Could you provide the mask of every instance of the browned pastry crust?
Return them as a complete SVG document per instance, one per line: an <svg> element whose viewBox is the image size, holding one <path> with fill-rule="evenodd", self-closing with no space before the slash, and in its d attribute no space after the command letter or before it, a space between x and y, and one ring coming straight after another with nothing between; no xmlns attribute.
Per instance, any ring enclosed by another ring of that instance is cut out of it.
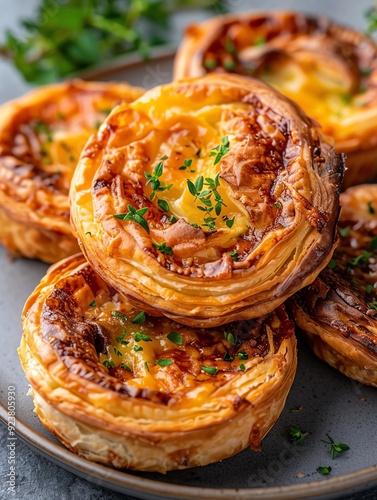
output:
<svg viewBox="0 0 377 500"><path fill-rule="evenodd" d="M296 368L296 344L293 327L283 307L258 320L231 323L224 327L210 330L196 330L165 318L146 317L97 276L81 254L67 259L53 266L28 300L23 311L23 336L19 353L24 371L31 385L37 412L44 424L72 451L91 460L122 468L161 471L204 465L233 455L249 445L258 451L262 439L278 418L293 380Z"/></svg>
<svg viewBox="0 0 377 500"><path fill-rule="evenodd" d="M235 73L260 78L297 102L308 114L322 125L324 132L334 138L336 150L347 154L347 169L343 188L363 182L377 173L377 45L373 39L348 27L341 26L321 16L314 16L296 12L274 12L244 13L219 16L206 22L189 27L176 56L174 73L176 79L202 76L208 73Z"/></svg>
<svg viewBox="0 0 377 500"><path fill-rule="evenodd" d="M86 82L78 81L46 86L32 91L20 98L0 106L0 241L12 254L53 262L78 252L79 248L70 228L68 191L73 172L83 147L90 136L113 107L120 102L130 102L142 94L141 90L123 84Z"/></svg>
<svg viewBox="0 0 377 500"><path fill-rule="evenodd" d="M322 271L313 284L292 298L294 314L297 325L304 330L315 353L326 362L346 375L360 382L377 387L377 283L376 279L377 259L377 185L362 185L349 189L341 195L342 208L339 229L341 235L340 242L328 267Z"/></svg>
<svg viewBox="0 0 377 500"><path fill-rule="evenodd" d="M202 79L184 81L155 88L133 103L116 108L84 150L71 186L71 211L74 230L89 261L99 275L140 307L156 315L163 314L190 326L209 327L259 316L270 312L296 291L312 281L329 260L335 243L339 188L343 172L343 163L310 120L291 102L260 81L229 75L210 75ZM158 164L160 176L153 192L151 176L155 175Z"/></svg>

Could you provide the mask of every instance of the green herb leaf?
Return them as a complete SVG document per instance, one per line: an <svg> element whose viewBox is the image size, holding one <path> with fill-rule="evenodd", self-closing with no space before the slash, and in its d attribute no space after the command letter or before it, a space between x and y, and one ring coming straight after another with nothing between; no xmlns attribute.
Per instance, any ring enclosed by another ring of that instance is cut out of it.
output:
<svg viewBox="0 0 377 500"><path fill-rule="evenodd" d="M230 228L232 228L233 225L235 220L235 216L231 219L226 220L226 222L225 222L227 227Z"/></svg>
<svg viewBox="0 0 377 500"><path fill-rule="evenodd" d="M345 237L349 234L350 230L350 227L349 226L344 228L338 227L338 231L340 235L340 236Z"/></svg>
<svg viewBox="0 0 377 500"><path fill-rule="evenodd" d="M218 369L216 367L208 366L204 366L204 365L200 368L202 368L202 370L210 375L214 376L218 373Z"/></svg>
<svg viewBox="0 0 377 500"><path fill-rule="evenodd" d="M91 307L96 307L96 300L94 300L88 305Z"/></svg>
<svg viewBox="0 0 377 500"><path fill-rule="evenodd" d="M169 206L167 201L159 199L157 202L158 205L163 211L168 212L169 212Z"/></svg>
<svg viewBox="0 0 377 500"><path fill-rule="evenodd" d="M248 354L244 351L239 351L237 355L240 360L247 360L248 358Z"/></svg>
<svg viewBox="0 0 377 500"><path fill-rule="evenodd" d="M144 334L140 332L136 332L134 338L136 342L144 341L145 342L151 342L152 340L149 336Z"/></svg>
<svg viewBox="0 0 377 500"><path fill-rule="evenodd" d="M365 250L362 250L362 253L358 256L354 258L350 261L350 265L357 267L362 267L366 265L367 265L368 262L370 257L372 256L372 253Z"/></svg>
<svg viewBox="0 0 377 500"><path fill-rule="evenodd" d="M236 250L232 250L234 251L229 252L229 254L234 261L237 262L239 259L238 252Z"/></svg>
<svg viewBox="0 0 377 500"><path fill-rule="evenodd" d="M117 318L124 322L127 320L126 316L122 313L118 311L113 310L111 313L111 315L115 318Z"/></svg>
<svg viewBox="0 0 377 500"><path fill-rule="evenodd" d="M182 345L183 343L183 338L181 334L177 332L173 331L167 335L167 338L173 343L177 345Z"/></svg>
<svg viewBox="0 0 377 500"><path fill-rule="evenodd" d="M115 366L114 362L109 360L104 360L102 364L107 368L109 369L110 368L114 368Z"/></svg>
<svg viewBox="0 0 377 500"><path fill-rule="evenodd" d="M302 442L307 435L307 433L301 431L298 427L294 426L289 426L289 432L291 439L292 442L296 444L298 444Z"/></svg>
<svg viewBox="0 0 377 500"><path fill-rule="evenodd" d="M125 340L125 338L128 330L124 329L121 336L120 337L116 337L116 341L124 346L128 345L129 343L130 342Z"/></svg>
<svg viewBox="0 0 377 500"><path fill-rule="evenodd" d="M336 259L331 259L327 266L330 269L334 269L337 265L337 264L335 260Z"/></svg>
<svg viewBox="0 0 377 500"><path fill-rule="evenodd" d="M239 365L239 369L242 371L246 371L246 367L244 363L242 363Z"/></svg>
<svg viewBox="0 0 377 500"><path fill-rule="evenodd" d="M154 242L153 243L154 247L158 249L161 253L171 256L173 256L173 252L172 247L167 245L166 242L161 243L161 244Z"/></svg>
<svg viewBox="0 0 377 500"><path fill-rule="evenodd" d="M143 324L146 320L146 314L144 311L140 311L140 312L136 314L132 321L133 324Z"/></svg>
<svg viewBox="0 0 377 500"><path fill-rule="evenodd" d="M121 352L114 346L113 349L114 351L117 356L123 356Z"/></svg>
<svg viewBox="0 0 377 500"><path fill-rule="evenodd" d="M374 214L375 212L375 210L373 206L371 201L368 201L367 204L368 211L370 214Z"/></svg>
<svg viewBox="0 0 377 500"><path fill-rule="evenodd" d="M334 439L328 434L326 432L326 435L329 441L322 440L320 441L324 443L330 445L330 454L332 459L334 459L336 453L340 454L341 453L350 449L350 448L347 444L341 443L335 443Z"/></svg>
<svg viewBox="0 0 377 500"><path fill-rule="evenodd" d="M148 207L140 208L142 209L136 210L133 206L129 205L127 207L129 211L130 212L118 214L114 214L113 217L118 219L125 220L132 220L143 227L149 235L150 230L149 229L148 223L144 217L144 216L148 210Z"/></svg>
<svg viewBox="0 0 377 500"><path fill-rule="evenodd" d="M374 236L371 240L370 245L370 249L373 250L377 250L377 236Z"/></svg>
<svg viewBox="0 0 377 500"><path fill-rule="evenodd" d="M146 371L150 372L149 366L147 361L144 362L144 366L146 370Z"/></svg>
<svg viewBox="0 0 377 500"><path fill-rule="evenodd" d="M220 162L220 161L230 150L228 137L224 136L222 139L222 144L212 149L209 155L211 156L215 156L214 165L215 165Z"/></svg>
<svg viewBox="0 0 377 500"><path fill-rule="evenodd" d="M139 346L140 345L135 345L133 348L135 352L143 351L143 347Z"/></svg>
<svg viewBox="0 0 377 500"><path fill-rule="evenodd" d="M155 363L158 365L162 367L170 366L170 365L174 363L174 361L170 359L160 359Z"/></svg>
<svg viewBox="0 0 377 500"><path fill-rule="evenodd" d="M368 307L377 311L377 301L374 301L368 304L370 306Z"/></svg>
<svg viewBox="0 0 377 500"><path fill-rule="evenodd" d="M330 466L320 466L317 468L317 472L323 475L327 475L331 473L332 467Z"/></svg>
<svg viewBox="0 0 377 500"><path fill-rule="evenodd" d="M223 357L223 360L228 362L232 362L234 359L234 357L232 356L227 352L226 351Z"/></svg>
<svg viewBox="0 0 377 500"><path fill-rule="evenodd" d="M126 364L123 362L122 362L120 366L122 367L120 368L122 368L130 372L131 372L131 368Z"/></svg>
<svg viewBox="0 0 377 500"><path fill-rule="evenodd" d="M366 288L366 293L369 294L371 293L373 289L373 285L369 284L367 286L366 284L365 290Z"/></svg>

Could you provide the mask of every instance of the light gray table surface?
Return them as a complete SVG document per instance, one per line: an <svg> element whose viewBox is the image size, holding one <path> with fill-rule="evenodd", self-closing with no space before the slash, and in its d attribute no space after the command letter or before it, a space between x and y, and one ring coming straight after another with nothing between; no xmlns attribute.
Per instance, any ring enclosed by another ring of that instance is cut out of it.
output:
<svg viewBox="0 0 377 500"><path fill-rule="evenodd" d="M18 500L29 499L58 499L63 500L77 498L84 500L95 500L105 498L109 500L132 499L121 494L110 491L80 478L50 462L31 449L21 441L17 441L17 492L14 496L7 493L6 476L5 478L7 454L6 442L7 436L5 427L0 426L0 499L14 498ZM324 13L340 22L362 29L366 25L362 14L373 4L372 0L347 1L343 0L280 0L249 1L245 0L226 0L230 10L247 10L253 8L263 9L274 8L294 8L315 13ZM18 21L21 17L27 17L35 8L38 2L34 0L0 0L0 40L3 39L5 29L10 28L15 29ZM29 87L10 64L0 59L0 103L23 94ZM202 15L193 12L184 16L178 16L172 36L173 41L178 42L183 24ZM344 498L344 500L377 500L377 487L370 490ZM372 434L374 440L375 429Z"/></svg>

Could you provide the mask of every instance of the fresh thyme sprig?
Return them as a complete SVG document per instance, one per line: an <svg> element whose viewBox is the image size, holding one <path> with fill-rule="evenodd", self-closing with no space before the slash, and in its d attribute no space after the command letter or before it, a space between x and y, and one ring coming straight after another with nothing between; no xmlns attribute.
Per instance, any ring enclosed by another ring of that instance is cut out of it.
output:
<svg viewBox="0 0 377 500"><path fill-rule="evenodd" d="M113 217L118 219L125 220L132 220L136 223L138 224L145 229L148 234L150 232L147 220L144 217L144 216L148 210L148 207L145 207L137 210L137 209L132 206L129 203L127 207L129 211L130 212L118 214L114 214Z"/></svg>
<svg viewBox="0 0 377 500"><path fill-rule="evenodd" d="M158 179L162 176L164 166L163 162L169 157L163 156L157 164L153 170L153 173L144 172L144 174L147 179L146 186L149 184L151 185L152 192L150 196L150 200L157 199L157 203L160 208L166 212L170 211L168 203L164 200L158 199L156 193L159 191L164 191L169 189L174 185L172 184L166 185Z"/></svg>
<svg viewBox="0 0 377 500"><path fill-rule="evenodd" d="M298 427L294 426L289 426L289 432L291 440L294 444L298 444L302 442L303 442L308 433L304 432L301 431Z"/></svg>
<svg viewBox="0 0 377 500"><path fill-rule="evenodd" d="M321 440L323 443L328 444L331 446L330 453L331 454L331 458L334 459L337 452L339 454L350 449L349 445L342 443L335 443L334 439L328 434L326 432L326 435L329 441Z"/></svg>
<svg viewBox="0 0 377 500"><path fill-rule="evenodd" d="M214 165L215 165L220 162L220 161L230 150L228 136L224 136L221 140L222 144L213 148L209 154L209 156L215 156Z"/></svg>

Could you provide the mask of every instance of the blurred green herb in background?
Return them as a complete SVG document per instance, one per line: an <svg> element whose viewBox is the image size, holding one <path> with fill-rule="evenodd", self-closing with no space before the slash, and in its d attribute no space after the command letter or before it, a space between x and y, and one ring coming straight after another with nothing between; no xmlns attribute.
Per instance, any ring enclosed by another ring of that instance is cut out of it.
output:
<svg viewBox="0 0 377 500"><path fill-rule="evenodd" d="M39 84L48 83L76 73L89 67L106 62L118 55L137 51L146 59L152 47L169 42L169 26L172 14L178 9L187 8L209 8L218 14L226 11L225 0L41 0L35 18L22 20L21 25L24 31L24 35L16 36L9 30L6 35L5 43L0 47L0 54L13 62L26 81Z"/></svg>
<svg viewBox="0 0 377 500"><path fill-rule="evenodd" d="M363 32L368 36L370 36L374 34L377 30L377 2L376 0L375 5L375 6L367 10L364 15L367 22L367 24L366 28Z"/></svg>

